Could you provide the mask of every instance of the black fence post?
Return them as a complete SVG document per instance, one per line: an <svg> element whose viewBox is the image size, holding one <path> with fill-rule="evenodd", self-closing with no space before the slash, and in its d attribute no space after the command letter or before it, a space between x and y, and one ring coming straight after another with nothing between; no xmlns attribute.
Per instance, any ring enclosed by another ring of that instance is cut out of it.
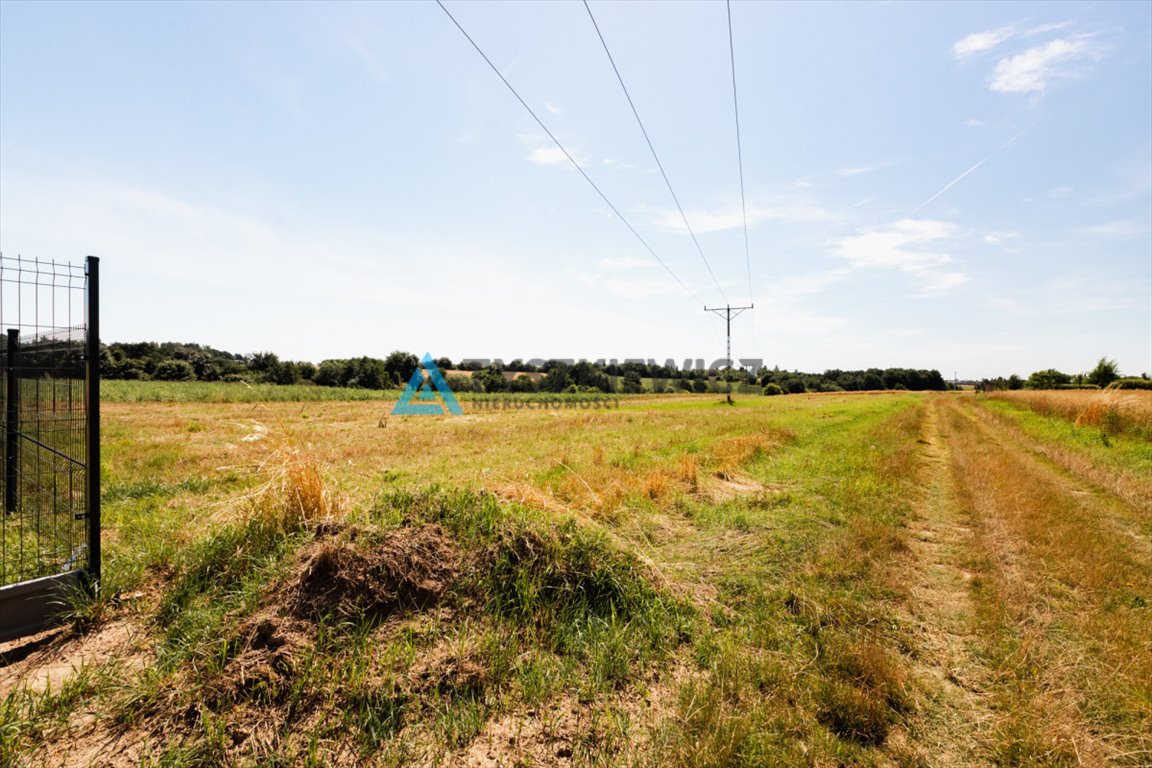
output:
<svg viewBox="0 0 1152 768"><path fill-rule="evenodd" d="M20 333L19 329L7 329L6 398L5 471L5 495L4 506L6 513L16 513L18 505L19 449L20 388L17 368L19 355Z"/></svg>
<svg viewBox="0 0 1152 768"><path fill-rule="evenodd" d="M99 324L99 261L98 257L88 256L86 260L87 283L86 288L87 321L86 358L86 455L87 459L86 476L88 550L86 568L87 579L91 589L98 590L101 566L101 496L100 473L100 359Z"/></svg>

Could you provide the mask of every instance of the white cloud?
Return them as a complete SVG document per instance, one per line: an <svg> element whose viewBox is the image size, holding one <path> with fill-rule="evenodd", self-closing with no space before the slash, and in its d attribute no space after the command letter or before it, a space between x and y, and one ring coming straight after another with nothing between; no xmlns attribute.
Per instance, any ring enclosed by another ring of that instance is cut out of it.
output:
<svg viewBox="0 0 1152 768"><path fill-rule="evenodd" d="M1068 21L1044 24L1029 29L1022 33L1022 36L1029 37L1043 34L1051 31L1055 31L1067 28L1072 26L1074 22Z"/></svg>
<svg viewBox="0 0 1152 768"><path fill-rule="evenodd" d="M951 262L951 255L930 250L929 244L954 236L959 233L959 227L948 222L923 219L903 219L884 229L872 229L861 234L842 238L836 250L837 255L841 256L858 268L893 268L911 272L923 272Z"/></svg>
<svg viewBox="0 0 1152 768"><path fill-rule="evenodd" d="M532 163L543 166L571 166L571 162L562 149L554 144L547 136L540 134L533 134L517 133L517 137L525 146L530 148L527 158ZM577 164L585 167L585 160L579 157L575 149L570 149Z"/></svg>
<svg viewBox="0 0 1152 768"><path fill-rule="evenodd" d="M556 147L537 147L530 152L528 159L532 162L539 165L557 165L566 166L570 164L568 158L560 148Z"/></svg>
<svg viewBox="0 0 1152 768"><path fill-rule="evenodd" d="M1063 199L1068 199L1073 194L1073 188L1066 186L1059 186L1048 191L1049 198L1058 200Z"/></svg>
<svg viewBox="0 0 1152 768"><path fill-rule="evenodd" d="M963 59L974 54L990 50L1016 35L1016 26L1010 25L994 29L970 34L959 40L953 45L952 52L955 59Z"/></svg>
<svg viewBox="0 0 1152 768"><path fill-rule="evenodd" d="M1018 233L1012 232L1008 232L990 231L984 235L983 240L987 245L994 246L1004 246L1008 241L1019 237Z"/></svg>
<svg viewBox="0 0 1152 768"><path fill-rule="evenodd" d="M986 122L975 118L969 118L965 120L964 124L969 127L973 127L977 128L986 126Z"/></svg>
<svg viewBox="0 0 1152 768"><path fill-rule="evenodd" d="M1107 48L1087 34L1065 38L1059 38L998 61L989 83L989 88L994 91L1006 93L1044 93L1055 80L1078 78L1086 73L1089 62L1100 61Z"/></svg>
<svg viewBox="0 0 1152 768"><path fill-rule="evenodd" d="M747 221L750 228L761 221L779 221L789 223L798 223L830 220L834 217L828 210L803 200L780 199L750 203L747 209ZM714 232L742 228L744 223L744 216L740 207L736 206L726 210L712 211L689 210L685 213L695 233ZM661 211L655 222L656 226L680 232L687 232L679 211Z"/></svg>
<svg viewBox="0 0 1152 768"><path fill-rule="evenodd" d="M904 219L882 228L873 228L854 235L840 238L833 253L849 261L853 269L894 269L912 274L920 283L922 296L928 296L942 293L966 283L968 277L960 271L940 269L953 261L951 255L940 250L941 242L961 235L961 228L949 222L924 219Z"/></svg>
<svg viewBox="0 0 1152 768"><path fill-rule="evenodd" d="M546 110L553 114L559 114L562 112L562 108L556 105L549 102L543 102L543 106L544 106Z"/></svg>

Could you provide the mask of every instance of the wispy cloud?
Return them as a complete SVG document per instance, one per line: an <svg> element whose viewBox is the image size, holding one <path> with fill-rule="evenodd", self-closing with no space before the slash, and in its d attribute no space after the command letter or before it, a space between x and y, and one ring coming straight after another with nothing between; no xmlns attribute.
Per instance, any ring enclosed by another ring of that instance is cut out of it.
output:
<svg viewBox="0 0 1152 768"><path fill-rule="evenodd" d="M1022 32L1020 36L1029 37L1044 34L1048 32L1055 31L1071 27L1074 25L1071 21L1060 22L1043 24L1029 28Z"/></svg>
<svg viewBox="0 0 1152 768"><path fill-rule="evenodd" d="M833 216L831 212L815 204L802 200L779 199L768 201L750 202L747 208L747 220L750 227L764 221L776 221L788 223L799 223L831 220ZM728 209L708 211L689 210L685 213L694 231L698 233L714 232L742 228L744 223L744 215L739 205ZM677 210L660 211L654 223L657 227L680 232L686 232L683 220Z"/></svg>
<svg viewBox="0 0 1152 768"><path fill-rule="evenodd" d="M565 152L544 136L536 134L517 134L517 138L526 146L530 148L527 158L532 163L543 166L571 167L571 162ZM579 157L575 149L568 145L576 163L585 166L585 160Z"/></svg>
<svg viewBox="0 0 1152 768"><path fill-rule="evenodd" d="M1146 234L1149 230L1148 223L1135 220L1120 220L1078 229L1079 233L1093 236L1112 237L1122 237Z"/></svg>
<svg viewBox="0 0 1152 768"><path fill-rule="evenodd" d="M923 295L936 295L958 287L968 282L968 278L964 273L951 271L952 272L933 272L923 273L924 279L921 289Z"/></svg>
<svg viewBox="0 0 1152 768"><path fill-rule="evenodd" d="M1010 232L990 231L984 235L983 240L987 245L994 246L1005 246L1010 241L1019 237L1018 233Z"/></svg>
<svg viewBox="0 0 1152 768"><path fill-rule="evenodd" d="M894 268L910 271L921 271L951 262L950 255L929 250L926 245L953 236L960 230L957 225L944 221L921 219L903 219L885 228L867 230L860 234L842 238L835 252L857 267Z"/></svg>
<svg viewBox="0 0 1152 768"><path fill-rule="evenodd" d="M1000 58L988 78L988 86L991 90L1004 93L1043 94L1056 81L1082 77L1088 72L1090 64L1097 62L1107 53L1109 47L1090 33L1064 35ZM1029 26L1022 21L967 35L953 44L952 53L955 59L962 60L994 50L1013 38L1025 39L1046 36L1077 26L1073 22L1063 21Z"/></svg>
<svg viewBox="0 0 1152 768"><path fill-rule="evenodd" d="M843 167L837 171L837 176L846 177L871 173L887 167L888 163L875 163L859 166Z"/></svg>
<svg viewBox="0 0 1152 768"><path fill-rule="evenodd" d="M1091 35L1086 34L1063 38L1059 38L998 61L989 81L989 88L994 91L1006 93L1045 93L1054 81L1079 78L1086 74L1090 64L1099 61L1107 51L1107 47Z"/></svg>
<svg viewBox="0 0 1152 768"><path fill-rule="evenodd" d="M962 284L968 280L962 272L940 268L953 262L951 255L939 249L943 242L957 237L962 231L958 225L943 221L924 219L903 219L886 227L869 229L840 239L834 249L835 255L845 259L856 269L895 269L915 275L919 279L923 294L941 293Z"/></svg>
<svg viewBox="0 0 1152 768"><path fill-rule="evenodd" d="M562 150L557 147L537 147L530 152L528 159L532 162L539 165L550 165L569 166L570 162Z"/></svg>
<svg viewBox="0 0 1152 768"><path fill-rule="evenodd" d="M559 114L562 112L562 108L552 103L548 102L543 102L544 108L549 112L553 114Z"/></svg>
<svg viewBox="0 0 1152 768"><path fill-rule="evenodd" d="M970 34L959 40L953 45L952 52L955 59L963 59L978 53L990 50L1016 35L1017 31L1015 24Z"/></svg>
<svg viewBox="0 0 1152 768"><path fill-rule="evenodd" d="M964 124L969 127L973 127L977 128L986 126L986 122L975 118L969 118L965 120Z"/></svg>

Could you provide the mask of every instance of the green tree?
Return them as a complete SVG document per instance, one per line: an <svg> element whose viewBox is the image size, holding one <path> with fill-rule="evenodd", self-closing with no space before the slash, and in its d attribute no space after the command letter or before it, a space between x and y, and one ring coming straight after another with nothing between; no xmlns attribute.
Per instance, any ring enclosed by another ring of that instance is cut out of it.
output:
<svg viewBox="0 0 1152 768"><path fill-rule="evenodd" d="M335 360L323 360L317 368L312 380L318 385L325 386L340 386L343 376L345 365L343 361Z"/></svg>
<svg viewBox="0 0 1152 768"><path fill-rule="evenodd" d="M186 360L167 359L160 362L157 366L154 373L154 378L167 381L189 381L195 379L195 374L193 366Z"/></svg>
<svg viewBox="0 0 1152 768"><path fill-rule="evenodd" d="M1094 369L1088 374L1087 379L1090 383L1102 388L1107 386L1120 378L1118 367L1116 361L1101 357Z"/></svg>
<svg viewBox="0 0 1152 768"><path fill-rule="evenodd" d="M531 376L522 373L510 382L508 388L509 392L524 393L528 393L538 391L535 382Z"/></svg>
<svg viewBox="0 0 1152 768"><path fill-rule="evenodd" d="M1071 382L1072 377L1055 369L1048 369L1046 370L1034 372L1028 379L1026 386L1031 389L1056 389Z"/></svg>
<svg viewBox="0 0 1152 768"><path fill-rule="evenodd" d="M492 365L482 370L473 372L471 377L473 381L477 383L483 392L490 393L502 392L506 390L507 383L503 375L496 366Z"/></svg>
<svg viewBox="0 0 1152 768"><path fill-rule="evenodd" d="M549 361L547 373L539 386L540 390L546 392L562 392L572 383L569 366L563 363L556 361Z"/></svg>
<svg viewBox="0 0 1152 768"><path fill-rule="evenodd" d="M630 368L625 370L623 377L622 388L622 392L626 394L639 394L645 392L639 371Z"/></svg>
<svg viewBox="0 0 1152 768"><path fill-rule="evenodd" d="M382 363L387 376L391 378L393 384L405 386L411 378L413 373L419 365L419 360L414 354L397 350L391 353ZM385 387L368 387L376 389Z"/></svg>

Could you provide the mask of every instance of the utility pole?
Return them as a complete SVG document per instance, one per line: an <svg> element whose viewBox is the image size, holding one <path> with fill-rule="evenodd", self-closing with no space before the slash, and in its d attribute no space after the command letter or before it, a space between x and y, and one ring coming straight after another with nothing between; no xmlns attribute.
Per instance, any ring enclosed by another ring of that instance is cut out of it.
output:
<svg viewBox="0 0 1152 768"><path fill-rule="evenodd" d="M715 308L704 307L705 311L712 312L724 317L726 321L726 332L727 338L726 359L730 370L732 366L731 347L731 323L732 319L740 314L744 311L754 309L754 303L753 305L741 307L733 307L729 305ZM729 405L733 404L731 393L731 380L729 376L728 382L727 401Z"/></svg>

